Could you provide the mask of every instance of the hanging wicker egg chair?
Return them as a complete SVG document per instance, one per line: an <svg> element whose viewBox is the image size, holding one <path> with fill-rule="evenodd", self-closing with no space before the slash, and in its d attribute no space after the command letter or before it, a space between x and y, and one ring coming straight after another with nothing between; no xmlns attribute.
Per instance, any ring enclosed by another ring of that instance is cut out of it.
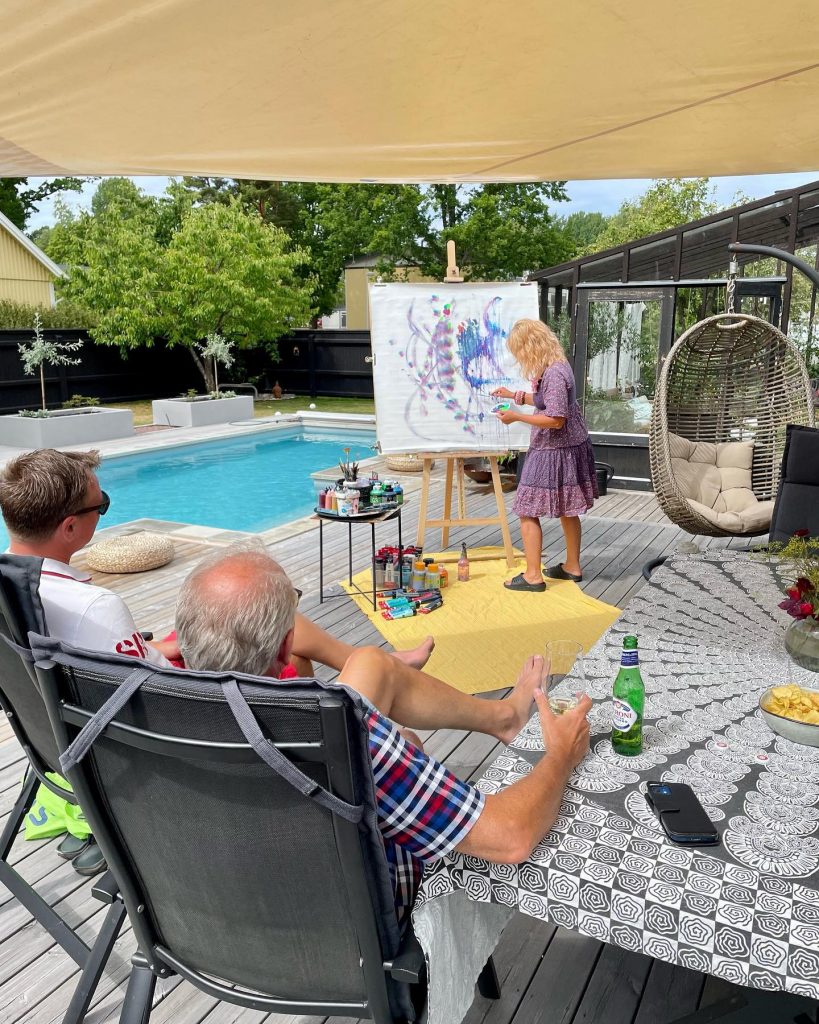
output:
<svg viewBox="0 0 819 1024"><path fill-rule="evenodd" d="M768 533L779 476L787 423L814 425L813 395L805 363L795 345L770 323L752 315L728 313L707 318L687 330L672 348L662 368L653 406L649 437L649 451L653 487L661 508L673 522L690 533L712 536L753 536Z"/></svg>

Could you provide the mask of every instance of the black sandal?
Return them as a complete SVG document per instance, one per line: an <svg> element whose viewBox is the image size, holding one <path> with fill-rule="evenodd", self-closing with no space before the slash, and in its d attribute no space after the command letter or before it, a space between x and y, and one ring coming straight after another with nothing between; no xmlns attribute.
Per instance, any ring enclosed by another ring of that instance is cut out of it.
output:
<svg viewBox="0 0 819 1024"><path fill-rule="evenodd" d="M569 572L563 568L562 564L558 563L556 565L549 567L546 574L548 578L553 579L578 583L583 579L582 574L577 575Z"/></svg>
<svg viewBox="0 0 819 1024"><path fill-rule="evenodd" d="M508 590L531 592L542 592L547 589L545 582L535 583L531 583L527 581L522 572L511 580L504 582L504 587Z"/></svg>

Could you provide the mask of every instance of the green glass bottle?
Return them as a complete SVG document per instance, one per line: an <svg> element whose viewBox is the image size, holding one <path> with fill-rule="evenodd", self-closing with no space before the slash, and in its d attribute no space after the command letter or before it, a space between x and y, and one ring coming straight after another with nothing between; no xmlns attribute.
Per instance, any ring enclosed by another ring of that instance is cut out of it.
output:
<svg viewBox="0 0 819 1024"><path fill-rule="evenodd" d="M614 704L611 740L614 751L620 755L631 756L641 753L643 744L642 731L645 700L645 687L640 673L638 661L638 641L636 636L629 635L624 638L620 669L613 685L613 696Z"/></svg>

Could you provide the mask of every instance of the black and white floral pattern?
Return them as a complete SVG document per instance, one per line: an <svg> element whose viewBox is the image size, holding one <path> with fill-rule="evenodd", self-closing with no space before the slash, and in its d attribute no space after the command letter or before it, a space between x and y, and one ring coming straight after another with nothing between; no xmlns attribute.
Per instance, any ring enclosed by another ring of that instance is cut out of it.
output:
<svg viewBox="0 0 819 1024"><path fill-rule="evenodd" d="M724 550L674 558L652 577L585 660L586 690L595 702L589 717L593 735L590 753L572 774L556 823L501 896L504 904L588 935L739 983L819 998L819 749L796 745L772 733L756 710L761 691L794 676L803 685L817 685L811 674L789 666L782 643L788 619L777 607L783 583L770 562ZM659 779L690 784L721 831L722 845L706 851L670 845L641 793L646 781ZM643 753L636 757L618 756L609 743L612 683L625 633L639 637L641 669L647 690ZM499 901L490 884L498 866L454 855L429 867L415 908L416 930L424 943L426 902L462 889L477 901ZM526 774L545 747L536 715L478 783L483 792L494 793ZM555 692L574 692L571 678Z"/></svg>

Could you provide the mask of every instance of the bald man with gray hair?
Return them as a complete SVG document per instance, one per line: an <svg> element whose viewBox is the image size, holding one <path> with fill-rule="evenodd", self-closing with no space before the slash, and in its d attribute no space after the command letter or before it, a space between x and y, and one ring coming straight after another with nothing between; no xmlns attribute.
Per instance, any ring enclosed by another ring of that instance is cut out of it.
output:
<svg viewBox="0 0 819 1024"><path fill-rule="evenodd" d="M360 693L369 709L366 719L378 815L400 919L410 910L425 863L456 850L502 864L524 861L554 823L569 774L589 749L589 728L586 716L592 702L584 695L577 708L555 717L540 687L545 673L542 656L528 657L510 696L501 701L486 701L461 692L375 647L354 649L339 674L338 682ZM282 569L256 541L221 550L194 570L180 589L176 622L179 644L188 669L247 673L278 678L290 663L298 593ZM448 728L484 732L508 743L526 723L534 699L537 705L547 753L527 776L497 794L486 795L456 777L406 737L389 719L413 729Z"/></svg>
<svg viewBox="0 0 819 1024"><path fill-rule="evenodd" d="M186 667L218 671L239 671L254 675L279 677L292 656L292 638L299 595L280 565L268 555L261 541L248 539L207 558L188 575L179 593L176 612L176 626L179 645Z"/></svg>

